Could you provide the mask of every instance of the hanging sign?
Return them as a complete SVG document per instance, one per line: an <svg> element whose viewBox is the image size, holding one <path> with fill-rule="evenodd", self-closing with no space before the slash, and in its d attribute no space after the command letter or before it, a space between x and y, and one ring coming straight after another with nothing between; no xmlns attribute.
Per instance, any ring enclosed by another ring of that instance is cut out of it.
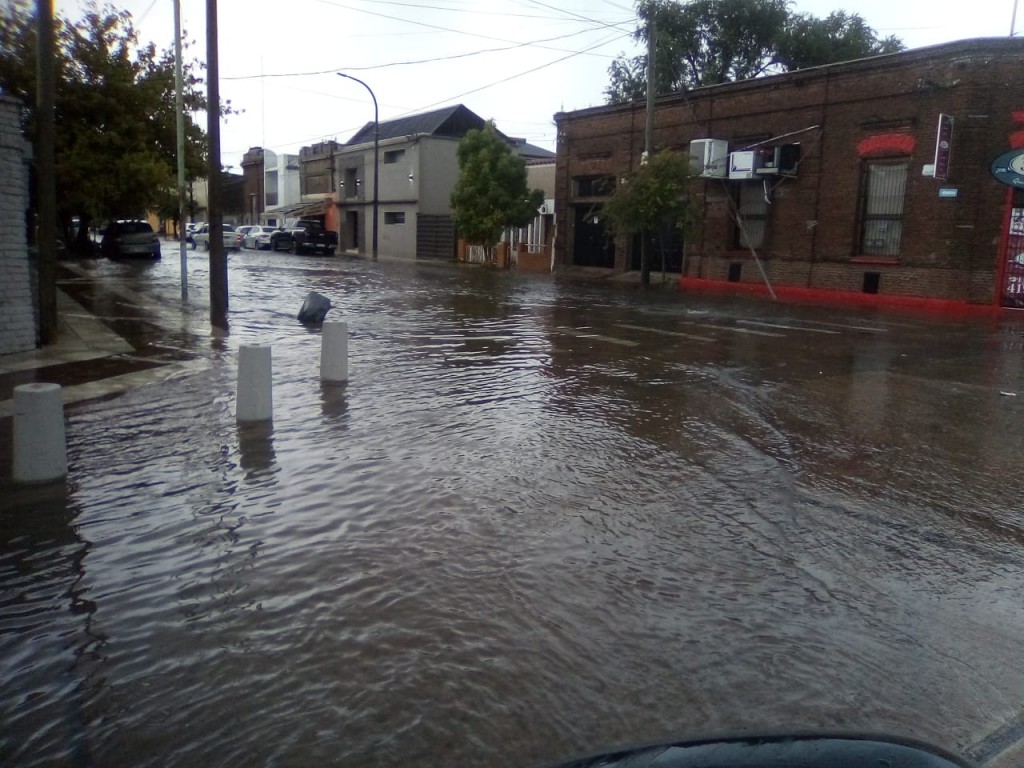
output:
<svg viewBox="0 0 1024 768"><path fill-rule="evenodd" d="M940 113L938 121L937 135L934 159L934 168L933 177L940 180L946 180L948 175L950 160L952 140L953 120L952 116Z"/></svg>
<svg viewBox="0 0 1024 768"><path fill-rule="evenodd" d="M995 178L1004 184L1019 188L1024 188L1024 149L1016 149L1005 153L996 158L991 165L991 172Z"/></svg>

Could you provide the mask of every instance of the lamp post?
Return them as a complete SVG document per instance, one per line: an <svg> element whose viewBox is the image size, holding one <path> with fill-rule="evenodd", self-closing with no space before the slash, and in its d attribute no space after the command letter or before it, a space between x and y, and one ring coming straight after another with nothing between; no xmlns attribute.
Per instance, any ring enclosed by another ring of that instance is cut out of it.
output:
<svg viewBox="0 0 1024 768"><path fill-rule="evenodd" d="M375 261L378 256L378 235L379 173L379 116L377 100L371 88L363 81L353 76L338 71L338 76L352 80L364 86L370 94L374 105L374 164L373 183L374 187L373 196L373 209L372 256Z"/></svg>

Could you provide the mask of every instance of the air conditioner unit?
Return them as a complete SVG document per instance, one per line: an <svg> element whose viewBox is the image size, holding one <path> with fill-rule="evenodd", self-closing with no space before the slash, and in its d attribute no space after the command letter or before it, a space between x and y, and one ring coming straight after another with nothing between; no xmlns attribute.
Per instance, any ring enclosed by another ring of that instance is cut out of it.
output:
<svg viewBox="0 0 1024 768"><path fill-rule="evenodd" d="M728 174L728 141L716 139L697 139L690 142L690 165L691 173L698 176L709 178L726 178Z"/></svg>
<svg viewBox="0 0 1024 768"><path fill-rule="evenodd" d="M756 172L763 175L777 175L795 178L800 157L800 144L786 144L767 149L762 151L762 165Z"/></svg>
<svg viewBox="0 0 1024 768"><path fill-rule="evenodd" d="M763 157L760 152L751 150L731 152L729 156L729 165L728 178L731 180L741 180L757 178L758 172L763 165Z"/></svg>

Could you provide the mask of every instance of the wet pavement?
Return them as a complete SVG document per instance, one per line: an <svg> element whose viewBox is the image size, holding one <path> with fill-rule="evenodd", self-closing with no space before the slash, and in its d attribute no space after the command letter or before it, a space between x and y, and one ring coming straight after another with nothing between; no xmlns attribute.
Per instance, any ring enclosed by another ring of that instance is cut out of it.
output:
<svg viewBox="0 0 1024 768"><path fill-rule="evenodd" d="M738 730L862 729L915 736L1002 766L1019 747L1024 690L1024 481L1024 324L812 308L584 283L467 268L246 252L230 256L231 330L212 334L206 312L208 269L189 252L191 302L181 305L177 253L168 245L162 263L74 262L60 271L64 313L84 325L100 318L95 344L72 345L65 358L0 360L0 400L27 377L66 384L70 476L59 488L16 488L9 481L9 418L0 418L5 447L0 483L0 763L7 765L537 765L607 746ZM350 383L336 388L318 382L319 336L293 317L310 289L328 295L350 327ZM251 342L274 347L274 423L240 427L234 420L237 349Z"/></svg>

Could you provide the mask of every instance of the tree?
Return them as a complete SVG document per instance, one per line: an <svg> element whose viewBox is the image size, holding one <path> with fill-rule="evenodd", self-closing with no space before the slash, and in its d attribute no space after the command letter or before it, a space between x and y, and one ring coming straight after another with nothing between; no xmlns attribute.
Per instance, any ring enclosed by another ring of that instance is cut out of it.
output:
<svg viewBox="0 0 1024 768"><path fill-rule="evenodd" d="M167 189L176 187L176 123L173 51L158 54L153 45L141 45L127 12L91 4L78 22L56 17L56 148L58 215L68 235L72 217L79 217L78 243L84 243L90 220L136 216L158 207ZM0 90L24 103L23 126L31 141L35 136L36 73L36 23L28 0L15 0L0 10ZM186 112L186 173L191 178L204 174L205 136L190 113L207 108L194 61L186 67L184 81Z"/></svg>
<svg viewBox="0 0 1024 768"><path fill-rule="evenodd" d="M843 11L835 11L822 20L807 14L799 14L791 18L791 22L779 40L777 59L786 70L792 70L861 58L865 56L899 52L904 46L898 37L890 36L880 40L875 33L858 14L849 14Z"/></svg>
<svg viewBox="0 0 1024 768"><path fill-rule="evenodd" d="M650 27L655 29L656 94L663 94L801 68L902 50L902 44L895 36L880 40L860 16L839 11L822 20L807 14L792 14L792 0L694 0L684 5L676 0L638 0L637 11L640 21L633 38L646 46ZM609 104L642 99L646 92L647 56L626 57L620 56L609 66L609 86L604 90Z"/></svg>
<svg viewBox="0 0 1024 768"><path fill-rule="evenodd" d="M666 229L674 228L685 235L690 227L691 217L688 193L690 176L689 157L671 150L660 150L634 171L621 178L611 198L604 204L602 211L611 231L618 236L631 236L638 233L643 234L641 264L642 281L646 285L649 281L649 265L647 257L647 241L651 234L663 235ZM661 250L664 260L664 244Z"/></svg>
<svg viewBox="0 0 1024 768"><path fill-rule="evenodd" d="M488 122L483 129L471 129L460 142L457 151L459 177L450 198L456 222L461 236L471 243L491 247L499 241L503 232L509 228L526 226L535 216L544 199L543 190L528 188L525 162L514 153L510 145L497 131L492 121Z"/></svg>

